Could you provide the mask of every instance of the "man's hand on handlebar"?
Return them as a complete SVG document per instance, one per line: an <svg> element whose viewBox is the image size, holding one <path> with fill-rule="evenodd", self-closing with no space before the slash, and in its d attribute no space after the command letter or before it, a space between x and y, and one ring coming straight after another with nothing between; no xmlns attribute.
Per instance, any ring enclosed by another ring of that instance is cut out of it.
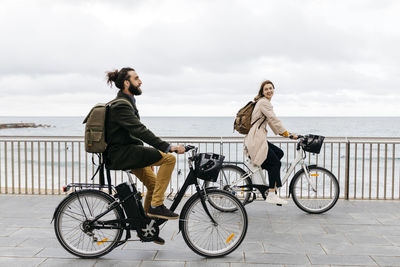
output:
<svg viewBox="0 0 400 267"><path fill-rule="evenodd" d="M185 146L184 146L180 144L181 145L175 146L171 146L170 151L171 152L176 152L178 154L184 154L186 150L185 151Z"/></svg>

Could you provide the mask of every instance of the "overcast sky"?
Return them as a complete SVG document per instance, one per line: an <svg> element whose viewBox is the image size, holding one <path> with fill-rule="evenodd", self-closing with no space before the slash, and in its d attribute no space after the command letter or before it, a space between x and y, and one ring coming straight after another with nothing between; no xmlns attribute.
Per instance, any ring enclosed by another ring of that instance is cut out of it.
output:
<svg viewBox="0 0 400 267"><path fill-rule="evenodd" d="M272 79L276 88L273 102L276 113L281 116L400 116L400 1L369 0L315 1L231 1L163 1L159 0L133 1L32 1L0 0L0 116L84 116L94 104L111 100L118 91L106 85L104 72L127 66L135 68L142 81L143 95L137 98L137 104L142 116L234 116L238 109L254 97L264 79Z"/></svg>

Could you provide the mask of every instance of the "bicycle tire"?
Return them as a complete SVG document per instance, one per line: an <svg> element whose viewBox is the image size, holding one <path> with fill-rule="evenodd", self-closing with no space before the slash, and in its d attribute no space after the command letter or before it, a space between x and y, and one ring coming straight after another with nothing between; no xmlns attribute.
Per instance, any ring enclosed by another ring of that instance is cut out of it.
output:
<svg viewBox="0 0 400 267"><path fill-rule="evenodd" d="M84 198L86 196L94 196L108 204L112 203L115 199L109 195L104 192L97 190L89 190L81 190L78 192L74 192L70 194L65 198L62 201L57 208L54 218L55 219L54 224L55 233L58 240L63 247L65 249L70 253L81 258L97 258L102 256L108 253L113 250L120 240L123 233L123 229L114 229L117 231L113 240L106 246L101 250L97 252L91 253L84 253L84 252L70 246L60 229L64 221L62 215L66 207L76 199L78 199L78 193L80 198ZM124 218L123 210L119 206L114 209L116 217L115 219L120 219ZM108 240L102 241L106 239L104 238L97 243L98 246L108 242ZM84 233L82 229L82 224L80 224L81 229L80 230ZM79 229L73 231L79 231ZM88 246L91 244L88 242ZM97 234L100 236L102 234ZM103 238L105 236L103 233ZM92 242L96 243L95 241Z"/></svg>
<svg viewBox="0 0 400 267"><path fill-rule="evenodd" d="M242 203L244 205L248 204L251 197L251 193L249 192L245 192L245 193L241 190L233 190L233 189L229 187L231 183L235 181L247 173L241 168L235 165L234 165L226 164L228 165L223 165L217 178L216 182L205 181L205 186L208 187L213 187L215 186L222 190L229 192L233 195L235 195ZM229 184L225 181L223 180L224 176L226 179L226 174L230 175L231 173L235 173L233 178L234 180L232 181L229 176L229 180L227 177ZM252 183L251 178L249 177L244 180L244 183L240 185L251 185ZM243 198L238 195L243 194Z"/></svg>
<svg viewBox="0 0 400 267"><path fill-rule="evenodd" d="M218 209L213 209L211 204L207 205L208 208L214 219L217 221L218 225L214 225L206 214L201 203L200 195L197 193L188 199L181 212L180 220L179 224L184 240L191 250L202 256L212 258L225 256L237 249L244 239L247 232L248 222L247 213L242 203L233 195L223 190L217 189L206 189L207 198L218 196L223 196L228 201L230 201L237 206L237 212L225 212ZM194 240L195 236L203 237L211 239L210 243L201 243L204 245L210 244L215 239L220 239L230 246L218 250L218 243L215 250L206 249ZM195 216L200 212L202 212L203 221L197 222ZM197 229L198 226L205 227L206 231L199 229L199 234L194 234L192 230ZM224 220L229 222L230 225L228 230L222 226ZM198 225L195 228L190 225L194 223ZM211 227L215 227L216 238L213 234L215 230ZM210 235L206 236L207 231L211 231ZM235 235L236 228L231 226L237 226L237 232ZM240 222L235 221L240 219ZM237 216L231 216L237 214ZM226 233L220 233L224 231ZM227 218L222 218L226 216Z"/></svg>
<svg viewBox="0 0 400 267"><path fill-rule="evenodd" d="M311 175L310 179L314 179L311 177L315 177L315 181L317 193L312 191L315 195L310 195L310 190L307 179L303 177L305 173L303 169L297 172L293 178L291 190L291 194L294 202L300 209L308 213L315 214L320 214L325 212L329 210L334 207L337 202L339 198L340 192L340 188L337 179L333 173L326 169L322 167L314 166L309 166L309 172ZM330 183L329 191L334 193L330 193L331 201L324 206L317 203L323 203L324 199L329 200L329 198L325 197L325 188L322 189L322 193L322 197L318 195L321 191L318 187L319 182L322 180L323 187L324 185L329 183L325 183L325 176L327 176L331 179L329 185ZM302 190L299 197L297 192L303 189L303 184L308 185L307 190L307 196L302 196ZM324 177L318 181L319 173L322 173ZM314 207L306 206L306 203L313 203ZM299 182L301 187L298 188ZM316 174L312 175L313 171Z"/></svg>

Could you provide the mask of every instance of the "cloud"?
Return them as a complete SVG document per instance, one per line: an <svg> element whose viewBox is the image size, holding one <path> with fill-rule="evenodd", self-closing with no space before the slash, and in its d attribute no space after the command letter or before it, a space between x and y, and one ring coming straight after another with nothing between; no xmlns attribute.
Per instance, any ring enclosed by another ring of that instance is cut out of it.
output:
<svg viewBox="0 0 400 267"><path fill-rule="evenodd" d="M398 31L400 3L396 1L226 1L86 1L3 1L0 13L0 34L4 36L0 53L0 114L20 115L56 113L62 115L82 115L95 101L104 102L113 97L116 91L105 84L105 71L126 66L133 66L142 78L144 94L139 101L143 113L149 115L181 115L183 109L187 115L233 115L241 105L254 97L262 80L271 79L277 87L275 99L282 115L310 114L333 115L375 115L370 106L377 105L376 99L385 101L375 113L400 116L396 101L399 97L400 35ZM42 101L41 112L31 101ZM21 106L9 104L20 101L25 104ZM47 104L41 98L58 104ZM319 104L325 107L313 111ZM337 110L338 105L349 105Z"/></svg>

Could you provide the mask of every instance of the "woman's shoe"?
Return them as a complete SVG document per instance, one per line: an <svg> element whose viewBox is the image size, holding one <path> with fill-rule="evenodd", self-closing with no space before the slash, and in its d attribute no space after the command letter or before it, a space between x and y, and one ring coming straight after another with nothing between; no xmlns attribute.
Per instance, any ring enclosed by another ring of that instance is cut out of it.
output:
<svg viewBox="0 0 400 267"><path fill-rule="evenodd" d="M273 204L276 204L285 205L289 203L285 200L278 197L276 193L270 192L267 197L265 201L265 202Z"/></svg>

